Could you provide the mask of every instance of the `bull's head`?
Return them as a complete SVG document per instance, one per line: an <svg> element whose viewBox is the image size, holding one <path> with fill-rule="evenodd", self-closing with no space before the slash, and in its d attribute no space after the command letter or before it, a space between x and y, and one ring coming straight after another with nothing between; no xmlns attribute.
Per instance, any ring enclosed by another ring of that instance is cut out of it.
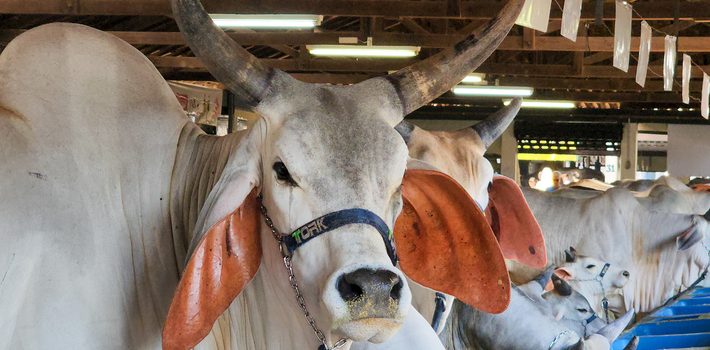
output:
<svg viewBox="0 0 710 350"><path fill-rule="evenodd" d="M350 221L312 239L292 252L292 263L306 306L329 340L343 337L358 341L383 342L401 326L411 297L402 272L393 265L387 247L391 238L385 233L393 228L401 211L394 233L401 269L416 282L451 294L486 311L500 312L508 305L509 283L503 259L494 237L482 216L471 215L474 202L457 183L441 173L407 168L408 148L393 128L406 115L448 90L488 57L509 31L522 6L522 0L511 0L479 35L471 34L453 48L390 75L343 87L299 82L284 72L265 66L214 25L198 0L173 0L175 18L193 50L219 80L263 117L230 154L225 170L206 201L198 220L187 266L173 300L164 331L164 345L173 349L193 346L208 333L215 319L223 312L260 269L277 284L289 288L280 253L261 217L257 193L263 197L263 204L277 231L296 234L298 228L315 220L312 228L308 224L306 236L315 236L329 225L316 220L330 213L355 208L386 227L384 235L373 222Z"/></svg>
<svg viewBox="0 0 710 350"><path fill-rule="evenodd" d="M510 104L473 126L454 131L426 131L403 120L396 128L409 147L410 156L424 162L456 179L468 192L486 214L503 250L505 257L535 268L544 268L547 263L544 240L539 226L528 206L521 191L515 182L505 177L494 175L493 167L484 156L487 149L507 129L521 108L522 99L513 99Z"/></svg>

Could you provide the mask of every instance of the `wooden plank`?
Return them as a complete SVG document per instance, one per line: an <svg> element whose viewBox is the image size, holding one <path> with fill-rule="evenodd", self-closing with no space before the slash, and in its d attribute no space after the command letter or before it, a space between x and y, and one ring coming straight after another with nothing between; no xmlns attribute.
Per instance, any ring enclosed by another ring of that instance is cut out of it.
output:
<svg viewBox="0 0 710 350"><path fill-rule="evenodd" d="M481 73L516 76L541 76L570 77L609 78L624 78L631 79L635 77L635 66L631 66L627 74L611 66L583 66L583 74L577 74L574 67L570 65L503 64L485 63L476 71ZM283 70L323 71L344 72L383 72L395 70L402 68L417 61L416 59L394 60L360 59L356 60L350 59L324 59L320 58L302 62L292 59L261 59L264 63ZM204 65L197 57L168 57L148 56L157 67L186 69L200 71L205 71ZM694 78L700 78L702 73L695 67L692 72ZM661 73L662 66L652 66L651 69ZM710 65L701 67L706 71L710 71ZM658 78L650 74L649 79ZM681 67L677 66L679 72Z"/></svg>
<svg viewBox="0 0 710 350"><path fill-rule="evenodd" d="M499 1L456 1L456 8L452 10L451 1L369 0L302 0L294 1L272 0L203 0L206 9L212 13L227 13L260 14L270 13L299 14L304 13L343 16L445 18L458 19L491 18L497 14L505 2ZM1 0L0 5L0 13L13 14L50 14L59 15L66 14L89 15L132 15L141 16L160 15L171 16L169 1L163 0ZM649 20L673 20L676 14L675 0L658 0L658 1L634 3L634 8ZM684 1L679 4L677 15L680 19L692 18L701 20L710 19L710 0ZM614 13L614 2L605 2L604 13L606 19L613 19ZM582 10L582 19L594 19L594 6L584 6ZM561 11L553 6L550 19L561 19ZM641 19L635 16L634 20Z"/></svg>
<svg viewBox="0 0 710 350"><path fill-rule="evenodd" d="M430 32L419 24L414 19L405 17L400 20L402 24L403 25L413 33L422 34L430 34Z"/></svg>
<svg viewBox="0 0 710 350"><path fill-rule="evenodd" d="M531 39L526 43L524 36L509 36L503 41L497 50L508 51L531 51L612 52L613 48L613 37L591 37L572 42L562 37L535 36L530 46ZM360 32L322 32L318 33L306 32L239 32L228 34L235 40L243 45L287 45L338 44L338 37L358 37ZM372 40L374 45L393 45L416 46L431 48L445 48L453 46L461 36L457 34L430 34L388 33L376 33ZM134 45L186 45L184 38L180 32L122 32L108 32ZM710 52L710 37L678 37L678 52L705 53ZM6 43L10 40L24 31L20 30L0 30L0 42ZM651 48L652 52L663 52L664 44L664 37L653 37ZM631 52L638 52L639 37L632 37L631 46Z"/></svg>

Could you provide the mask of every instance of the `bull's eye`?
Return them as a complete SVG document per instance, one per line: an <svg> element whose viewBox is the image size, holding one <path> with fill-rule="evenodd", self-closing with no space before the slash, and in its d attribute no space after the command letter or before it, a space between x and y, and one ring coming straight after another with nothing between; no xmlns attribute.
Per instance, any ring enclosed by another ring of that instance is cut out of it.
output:
<svg viewBox="0 0 710 350"><path fill-rule="evenodd" d="M581 308L577 308L577 311L581 313L586 313L587 311L587 309Z"/></svg>
<svg viewBox="0 0 710 350"><path fill-rule="evenodd" d="M597 266L593 264L591 264L586 266L587 269L591 269Z"/></svg>
<svg viewBox="0 0 710 350"><path fill-rule="evenodd" d="M278 180L281 181L285 182L289 185L294 187L298 185L296 183L293 179L287 168L283 162L279 161L278 161L273 164L273 169L275 173Z"/></svg>

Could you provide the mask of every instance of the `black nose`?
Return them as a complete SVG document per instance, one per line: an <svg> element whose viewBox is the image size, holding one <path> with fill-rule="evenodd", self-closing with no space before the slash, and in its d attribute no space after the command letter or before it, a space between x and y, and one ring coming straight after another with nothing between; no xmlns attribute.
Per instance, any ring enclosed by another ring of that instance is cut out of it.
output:
<svg viewBox="0 0 710 350"><path fill-rule="evenodd" d="M627 277L631 276L630 275L629 271L624 270L622 273L623 276Z"/></svg>
<svg viewBox="0 0 710 350"><path fill-rule="evenodd" d="M338 281L337 288L342 298L346 301L353 301L361 298L370 299L374 302L385 302L390 299L399 300L403 283L399 276L393 272L386 270L375 270L362 268L343 275Z"/></svg>

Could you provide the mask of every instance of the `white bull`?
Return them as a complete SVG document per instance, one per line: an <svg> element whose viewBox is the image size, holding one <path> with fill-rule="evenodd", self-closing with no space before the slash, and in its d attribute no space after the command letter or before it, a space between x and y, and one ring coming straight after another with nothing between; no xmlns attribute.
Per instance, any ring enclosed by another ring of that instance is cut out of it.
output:
<svg viewBox="0 0 710 350"><path fill-rule="evenodd" d="M175 17L192 48L216 77L263 117L248 133L220 138L206 136L185 118L169 88L149 61L132 47L112 36L79 25L49 25L26 32L8 45L0 58L0 270L0 348L132 349L157 348L180 349L192 347L209 334L217 317L224 315L204 344L238 349L311 348L345 339L345 349L354 341L385 342L404 325L406 334L425 334L409 311L410 294L402 272L393 266L392 238L397 244L400 265L410 278L430 288L440 289L488 311L501 311L508 305L509 283L502 256L487 224L467 214L476 204L453 180L436 172L407 169L407 148L392 128L405 115L448 90L485 59L503 39L517 16L524 1L512 0L479 36L470 35L451 49L390 75L347 87L300 83L282 71L268 68L215 27L198 1L174 0ZM304 303L323 336L316 338L293 295L280 249L288 254ZM275 237L292 245L276 245L269 225L263 225L257 193L263 195L263 208L273 220ZM330 213L339 214L330 221L313 220ZM458 236L437 235L442 227ZM402 208L393 238L390 233Z"/></svg>
<svg viewBox="0 0 710 350"><path fill-rule="evenodd" d="M405 121L399 124L396 128L408 145L410 156L422 162L433 169L439 170L453 177L471 196L482 210L488 209L486 214L506 257L514 259L536 268L543 268L547 262L542 234L519 190L512 182L501 177L494 178L494 171L488 160L484 158L484 153L491 143L497 139L512 121L520 109L522 100L516 99L510 104L471 128L467 128L455 131L426 131ZM440 332L443 328L451 308L453 297L444 294L445 301L442 306L435 291L412 284L413 306Z"/></svg>
<svg viewBox="0 0 710 350"><path fill-rule="evenodd" d="M616 182L616 186L628 189L638 198L640 202L650 210L681 214L692 214L701 215L706 214L710 215L710 193L693 190L675 178L670 176L662 176L655 180L638 180L632 181L628 180ZM565 190L556 191L562 195L576 197L592 197L599 193L598 191L579 191ZM597 185L595 189L600 189L604 191L612 187L607 185L603 187ZM584 184L574 186L586 187Z"/></svg>

